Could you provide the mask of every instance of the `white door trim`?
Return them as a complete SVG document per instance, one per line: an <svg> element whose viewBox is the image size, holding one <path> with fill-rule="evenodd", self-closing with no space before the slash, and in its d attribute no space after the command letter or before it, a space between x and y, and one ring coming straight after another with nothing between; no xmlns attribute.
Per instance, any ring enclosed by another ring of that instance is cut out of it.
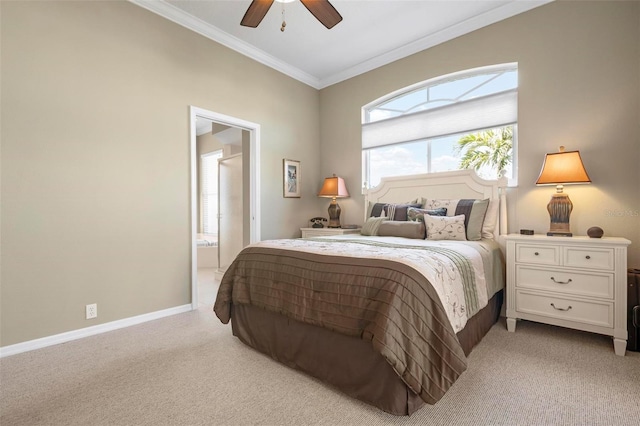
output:
<svg viewBox="0 0 640 426"><path fill-rule="evenodd" d="M196 117L202 117L218 123L250 131L250 169L249 173L250 187L249 204L250 224L250 243L260 242L260 186L259 182L260 170L260 125L255 123L196 107L190 105L190 138L191 198L191 302L192 311L198 308L197 263L197 252L196 239L198 220L197 168Z"/></svg>

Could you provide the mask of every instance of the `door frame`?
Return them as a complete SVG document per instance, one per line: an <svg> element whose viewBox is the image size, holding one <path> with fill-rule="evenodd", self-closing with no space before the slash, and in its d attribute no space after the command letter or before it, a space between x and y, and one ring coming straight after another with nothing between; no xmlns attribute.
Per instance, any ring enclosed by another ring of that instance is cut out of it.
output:
<svg viewBox="0 0 640 426"><path fill-rule="evenodd" d="M196 117L202 117L221 124L242 129L250 132L249 157L250 168L249 175L249 211L250 217L249 242L254 243L260 241L260 183L259 179L260 173L260 125L234 117L214 112L191 105L189 110L190 120L190 171L191 218L191 310L198 309L197 257L197 251L196 238L198 222L198 167L196 121Z"/></svg>

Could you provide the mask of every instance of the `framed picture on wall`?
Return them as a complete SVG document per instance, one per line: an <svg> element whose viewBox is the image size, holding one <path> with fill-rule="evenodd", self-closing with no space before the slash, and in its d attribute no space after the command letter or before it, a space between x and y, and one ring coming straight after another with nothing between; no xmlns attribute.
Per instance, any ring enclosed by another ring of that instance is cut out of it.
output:
<svg viewBox="0 0 640 426"><path fill-rule="evenodd" d="M283 184L283 196L286 198L301 198L300 179L300 161L293 160L287 159L283 159L283 175L284 179Z"/></svg>

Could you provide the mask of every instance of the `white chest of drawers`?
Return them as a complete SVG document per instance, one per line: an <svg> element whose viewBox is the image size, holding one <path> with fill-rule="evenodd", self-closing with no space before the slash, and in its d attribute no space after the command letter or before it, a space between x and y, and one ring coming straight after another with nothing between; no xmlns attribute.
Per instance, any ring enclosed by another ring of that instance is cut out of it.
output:
<svg viewBox="0 0 640 426"><path fill-rule="evenodd" d="M624 356L627 342L627 274L627 247L631 242L623 238L613 238L591 239L587 237L562 237L507 235L506 240L507 272L507 292L506 313L508 331L515 332L517 318L613 336L615 354Z"/></svg>

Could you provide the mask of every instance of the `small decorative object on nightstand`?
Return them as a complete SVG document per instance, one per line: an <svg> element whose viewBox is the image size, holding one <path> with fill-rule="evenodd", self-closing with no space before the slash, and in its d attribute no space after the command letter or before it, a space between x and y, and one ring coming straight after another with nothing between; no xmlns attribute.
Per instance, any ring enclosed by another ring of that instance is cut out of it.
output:
<svg viewBox="0 0 640 426"><path fill-rule="evenodd" d="M350 234L360 234L360 228L349 229L337 228L300 228L302 236L302 238L308 238L322 236L332 236Z"/></svg>
<svg viewBox="0 0 640 426"><path fill-rule="evenodd" d="M551 237L540 235L526 236L511 234L506 237L507 276L506 303L507 329L515 332L517 318L612 336L616 355L624 356L627 344L627 246L631 243L628 239L611 237L596 239L580 236L569 239L562 237Z"/></svg>
<svg viewBox="0 0 640 426"><path fill-rule="evenodd" d="M591 238L602 238L602 237L604 234L604 232L602 228L598 227L592 227L587 230L587 235Z"/></svg>

